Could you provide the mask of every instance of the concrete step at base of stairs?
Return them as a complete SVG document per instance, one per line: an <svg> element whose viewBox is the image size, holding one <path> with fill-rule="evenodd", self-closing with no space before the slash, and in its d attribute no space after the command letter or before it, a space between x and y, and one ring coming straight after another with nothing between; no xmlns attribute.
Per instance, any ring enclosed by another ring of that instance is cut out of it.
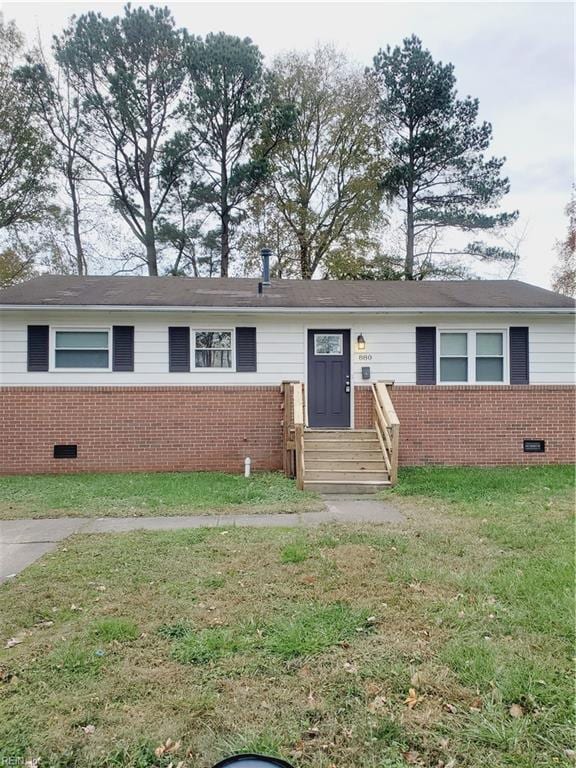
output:
<svg viewBox="0 0 576 768"><path fill-rule="evenodd" d="M315 480L305 480L303 489L324 494L372 494L385 489L391 487L390 481L381 481L377 482L373 481Z"/></svg>

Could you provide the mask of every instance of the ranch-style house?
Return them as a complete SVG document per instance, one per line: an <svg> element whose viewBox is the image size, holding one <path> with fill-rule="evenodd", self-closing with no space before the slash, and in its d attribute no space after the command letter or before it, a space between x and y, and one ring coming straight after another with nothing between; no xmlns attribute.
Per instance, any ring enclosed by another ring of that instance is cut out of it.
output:
<svg viewBox="0 0 576 768"><path fill-rule="evenodd" d="M569 298L514 280L398 282L269 280L266 268L262 278L195 279L178 277L42 276L0 291L0 474L31 473L208 470L242 472L248 456L253 470L280 470L296 476L300 487L329 491L371 490L395 482L398 465L496 465L570 462L574 460L575 418L575 302Z"/></svg>

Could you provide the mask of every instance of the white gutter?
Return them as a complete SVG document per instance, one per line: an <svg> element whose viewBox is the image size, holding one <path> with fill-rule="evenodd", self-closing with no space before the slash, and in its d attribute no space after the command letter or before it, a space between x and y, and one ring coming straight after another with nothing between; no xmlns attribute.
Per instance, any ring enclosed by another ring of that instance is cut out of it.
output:
<svg viewBox="0 0 576 768"><path fill-rule="evenodd" d="M98 311L168 312L257 314L261 313L276 314L333 314L337 313L356 314L418 314L441 313L495 313L576 314L576 308L562 307L541 308L531 307L393 307L389 308L367 307L276 307L272 306L262 307L221 307L148 305L70 305L56 304L52 305L24 304L18 305L0 304L0 310L15 311L78 311L83 310Z"/></svg>

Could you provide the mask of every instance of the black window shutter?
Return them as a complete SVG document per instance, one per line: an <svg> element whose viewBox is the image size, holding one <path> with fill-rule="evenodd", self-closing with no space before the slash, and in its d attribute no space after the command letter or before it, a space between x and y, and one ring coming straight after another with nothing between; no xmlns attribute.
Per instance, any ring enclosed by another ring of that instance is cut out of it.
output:
<svg viewBox="0 0 576 768"><path fill-rule="evenodd" d="M436 385L436 327L416 327L416 383L420 385Z"/></svg>
<svg viewBox="0 0 576 768"><path fill-rule="evenodd" d="M29 325L27 328L27 370L31 372L49 371L49 325Z"/></svg>
<svg viewBox="0 0 576 768"><path fill-rule="evenodd" d="M257 358L256 327L236 327L236 370L243 372L255 372L257 369Z"/></svg>
<svg viewBox="0 0 576 768"><path fill-rule="evenodd" d="M510 327L509 332L510 362L510 384L523 385L529 384L529 327Z"/></svg>
<svg viewBox="0 0 576 768"><path fill-rule="evenodd" d="M134 371L134 326L113 326L113 340L112 367L113 371L128 372Z"/></svg>
<svg viewBox="0 0 576 768"><path fill-rule="evenodd" d="M169 372L190 372L190 329L187 327L169 327Z"/></svg>

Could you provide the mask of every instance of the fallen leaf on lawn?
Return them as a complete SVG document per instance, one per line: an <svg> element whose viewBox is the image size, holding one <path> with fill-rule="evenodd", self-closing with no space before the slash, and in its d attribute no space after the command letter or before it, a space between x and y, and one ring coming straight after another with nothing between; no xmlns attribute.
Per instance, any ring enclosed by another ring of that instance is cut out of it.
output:
<svg viewBox="0 0 576 768"><path fill-rule="evenodd" d="M5 648L10 648L22 643L24 638L24 634L21 634L8 639L5 645Z"/></svg>
<svg viewBox="0 0 576 768"><path fill-rule="evenodd" d="M422 672L418 671L411 676L410 683L414 688L421 688L424 683L424 676Z"/></svg>
<svg viewBox="0 0 576 768"><path fill-rule="evenodd" d="M155 753L156 757L161 757L167 754L171 754L178 751L180 747L181 741L173 742L171 738L168 738L164 743L160 745L155 749Z"/></svg>
<svg viewBox="0 0 576 768"><path fill-rule="evenodd" d="M385 697L381 695L374 697L372 702L369 703L367 708L371 713L376 714L384 709L387 701Z"/></svg>
<svg viewBox="0 0 576 768"><path fill-rule="evenodd" d="M418 695L414 688L409 688L409 694L404 703L407 705L409 709L413 709L416 705L418 703L423 700L423 697Z"/></svg>
<svg viewBox="0 0 576 768"><path fill-rule="evenodd" d="M344 668L347 672L352 673L352 674L357 672L357 667L358 666L353 663L346 661L348 662L344 662Z"/></svg>
<svg viewBox="0 0 576 768"><path fill-rule="evenodd" d="M38 628L47 628L53 626L54 622L49 620L44 620L46 621L41 621L35 624L34 626Z"/></svg>
<svg viewBox="0 0 576 768"><path fill-rule="evenodd" d="M366 693L369 697L374 697L382 693L383 688L381 684L373 681L367 681L364 686Z"/></svg>
<svg viewBox="0 0 576 768"><path fill-rule="evenodd" d="M477 697L472 700L470 704L470 710L475 712L479 712L482 710L483 704L481 698Z"/></svg>
<svg viewBox="0 0 576 768"><path fill-rule="evenodd" d="M523 716L524 714L524 710L522 706L519 704L515 703L510 706L509 712L510 716L514 718L519 718Z"/></svg>
<svg viewBox="0 0 576 768"><path fill-rule="evenodd" d="M89 735L95 733L95 726L92 724L87 724L86 726L82 726L81 729L85 734Z"/></svg>
<svg viewBox="0 0 576 768"><path fill-rule="evenodd" d="M413 750L409 750L409 751L402 753L404 759L406 763L411 764L417 764L419 760L419 753Z"/></svg>

